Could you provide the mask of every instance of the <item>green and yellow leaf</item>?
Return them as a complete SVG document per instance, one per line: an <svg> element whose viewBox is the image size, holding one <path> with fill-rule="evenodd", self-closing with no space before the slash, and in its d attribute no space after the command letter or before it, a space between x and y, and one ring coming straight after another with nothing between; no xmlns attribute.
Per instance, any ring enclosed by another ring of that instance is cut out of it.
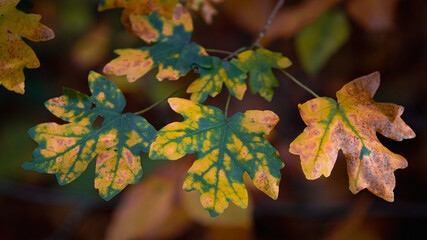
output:
<svg viewBox="0 0 427 240"><path fill-rule="evenodd" d="M258 93L268 101L272 101L271 100L274 94L273 86L274 87L280 86L278 82L272 71L272 68L278 68L283 69L289 67L292 63L287 57L283 57L281 53L272 52L264 48L260 48L254 51L250 50L244 51L238 55L238 59L233 59L232 61L234 64L245 72L249 72L249 86L252 93L254 94Z"/></svg>
<svg viewBox="0 0 427 240"><path fill-rule="evenodd" d="M241 101L247 88L245 81L246 75L243 71L236 67L233 63L226 61L222 61L216 57L212 57L212 68L199 68L196 72L201 74L200 78L196 79L187 89L187 93L192 93L191 100L197 102L204 102L210 94L213 98L214 97L221 92L222 86L224 82L230 93Z"/></svg>
<svg viewBox="0 0 427 240"><path fill-rule="evenodd" d="M214 217L222 213L228 206L229 200L239 206L246 209L248 202L248 195L243 179L243 175L246 171L252 179L256 187L275 200L278 196L280 177L280 169L284 166L276 149L265 139L264 135L269 134L279 120L278 116L270 111L248 111L244 113L238 113L229 119L218 108L202 105L188 100L177 98L170 98L169 103L172 109L184 117L184 121L171 123L160 130L150 149L150 159L166 159L175 160L191 153L196 153L196 159L189 171L184 181L184 191L199 190L201 194L200 199L203 207L209 211L210 215Z"/></svg>
<svg viewBox="0 0 427 240"><path fill-rule="evenodd" d="M290 152L300 156L303 170L308 179L316 179L322 175L329 176L335 163L340 148L345 155L349 177L350 190L355 194L361 190L366 188L376 195L388 201L394 201L393 190L395 186L394 170L407 167L407 161L401 156L392 152L380 143L377 137L376 131L387 137L398 141L415 137L415 133L400 117L403 112L403 107L395 104L387 103L377 103L372 99L379 86L380 80L379 72L375 72L369 75L358 78L347 84L337 92L337 101L327 97L315 98L299 106L301 115L307 126L302 134L297 137L290 145Z"/></svg>
<svg viewBox="0 0 427 240"><path fill-rule="evenodd" d="M81 175L92 160L96 157L96 167L95 188L99 189L100 196L106 200L111 199L129 184L137 183L142 175L140 153L149 151L150 144L155 139L156 131L144 118L131 113L121 114L126 103L123 94L114 84L95 72L91 72L89 76L89 84L92 96L88 96L75 90L64 89L64 95L46 102L46 108L56 116L69 123L62 125L53 122L40 124L29 130L29 134L35 141L39 143L39 147L33 152L33 160L22 164L25 169L52 174L56 174L59 184L63 185L71 182ZM99 129L92 126L98 116L105 118Z"/></svg>
<svg viewBox="0 0 427 240"><path fill-rule="evenodd" d="M34 52L22 39L23 37L35 42L44 41L54 38L54 34L52 30L39 22L42 16L35 14L27 14L16 9L19 0L0 0L0 85L2 85L9 90L22 94L25 92L25 78L23 70L25 68L29 68L31 69L40 67L40 63Z"/></svg>
<svg viewBox="0 0 427 240"><path fill-rule="evenodd" d="M120 49L115 52L120 56L105 66L104 70L105 74L126 75L129 81L133 82L144 75L153 68L159 67L159 71L156 78L161 81L166 78L170 80L176 80L180 77L186 75L191 69L193 65L196 65L207 68L211 66L211 57L209 57L203 47L195 43L190 43L193 27L191 17L187 10L179 4L178 4L175 10L171 21L164 19L156 11L147 16L134 16L142 21L149 22L152 27L152 40L157 42L151 46L135 49ZM139 26L135 19L134 29L139 30Z"/></svg>
<svg viewBox="0 0 427 240"><path fill-rule="evenodd" d="M171 19L176 5L180 1L176 0L101 0L98 6L98 10L101 11L114 8L124 8L122 15L121 20L124 25L128 30L130 32L141 38L143 40L149 43L153 41L152 36L157 32L152 27L150 23L142 20L138 22L139 31L134 30L132 18L136 19L135 16L139 16L148 15L152 12L156 12L160 15L167 19Z"/></svg>
<svg viewBox="0 0 427 240"><path fill-rule="evenodd" d="M211 2L215 3L219 3L224 0L186 0L182 1L176 0L101 0L98 6L98 10L101 11L114 8L124 8L121 19L123 23L130 32L138 36L144 40L147 35L139 33L134 30L132 26L132 15L137 16L148 15L152 12L158 12L159 14L167 19L171 19L172 17L175 6L180 2L184 4L187 8L197 12L200 12L204 20L208 23L212 23L213 16L217 14L217 10L213 7ZM149 24L143 24L144 28L148 29L150 28Z"/></svg>

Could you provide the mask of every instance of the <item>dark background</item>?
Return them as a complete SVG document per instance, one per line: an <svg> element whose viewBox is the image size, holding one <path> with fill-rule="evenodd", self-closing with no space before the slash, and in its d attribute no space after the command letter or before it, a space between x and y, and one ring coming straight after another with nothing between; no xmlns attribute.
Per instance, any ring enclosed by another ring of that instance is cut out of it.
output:
<svg viewBox="0 0 427 240"><path fill-rule="evenodd" d="M335 92L352 79L377 71L381 72L381 85L375 97L376 102L392 102L406 107L402 118L418 134L415 139L398 142L379 136L381 142L393 152L403 155L409 162L408 168L396 171L395 203L389 203L364 190L355 196L349 191L345 160L341 152L330 177L311 181L304 178L298 158L288 152L290 142L305 128L296 105L313 98L279 72L275 72L280 82L272 102L267 102L257 95L247 92L242 102L232 98L229 115L251 109L269 109L279 115L281 119L270 141L279 151L286 166L283 170L279 199L275 202L257 190L251 190L250 197L253 201L249 210L249 223L241 225L220 225L190 217L188 224L166 237L156 234L166 229L159 227L140 239L174 238L181 239L235 239L236 235L242 239L413 239L424 238L427 225L427 101L427 2L423 0L402 0L397 5L392 25L386 29L373 32L350 18L351 32L349 41L333 55L317 75L308 75L299 63L294 44L294 34L272 37L262 42L266 48L283 53L295 63L287 71L322 96L335 97ZM20 95L0 88L0 239L104 239L115 223L115 213L129 190L125 190L109 202L104 202L93 188L94 164L76 181L66 186L59 186L54 176L23 170L21 164L32 159L32 152L38 145L26 134L29 128L43 122L55 121L62 123L44 108L43 101L62 95L62 87L73 88L89 95L87 76L90 70L101 72L104 65L115 57L113 49L142 46L143 42L129 34L120 22L120 9L97 13L97 0L44 0L34 1L24 0L19 5L20 10L42 14L42 22L55 31L56 39L40 43L27 42L34 50L42 63L39 69L25 69L26 83L26 95ZM243 46L251 44L260 28L240 21L236 12L245 8L234 8L235 0L225 0L227 3L216 5L219 12L211 25L207 25L196 13L193 18L195 25L193 40L205 47L233 51ZM110 78L124 91L127 101L125 112L134 112L146 107L170 93L189 78L173 82L157 82L154 71L131 85L119 77ZM181 119L164 104L143 115L158 129L170 122ZM160 170L174 163L145 159L143 163L144 174L141 183ZM223 91L218 97L209 99L204 103L224 109L227 91ZM291 9L305 1L287 1L283 9ZM342 1L333 7L346 12L346 2ZM244 14L256 18L258 12L245 10ZM276 1L258 0L270 6ZM259 16L262 26L266 19ZM239 1L244 5L253 1ZM174 223L173 219L165 227ZM185 170L179 176L184 177Z"/></svg>

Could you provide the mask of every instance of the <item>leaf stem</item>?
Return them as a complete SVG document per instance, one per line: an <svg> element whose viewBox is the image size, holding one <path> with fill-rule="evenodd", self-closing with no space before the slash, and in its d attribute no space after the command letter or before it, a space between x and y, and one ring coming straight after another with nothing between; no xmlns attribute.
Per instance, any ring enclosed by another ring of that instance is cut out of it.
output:
<svg viewBox="0 0 427 240"><path fill-rule="evenodd" d="M206 49L205 47L205 49L207 52L218 53L230 55L234 53L233 52L224 50L216 49Z"/></svg>
<svg viewBox="0 0 427 240"><path fill-rule="evenodd" d="M229 93L226 104L225 109L225 114L226 118L227 118L229 106L231 98L231 93Z"/></svg>
<svg viewBox="0 0 427 240"><path fill-rule="evenodd" d="M315 93L315 92L299 81L294 77L286 71L282 69L278 69L295 83L311 94L315 97L317 98L320 97L319 95Z"/></svg>
<svg viewBox="0 0 427 240"><path fill-rule="evenodd" d="M151 105L150 106L139 111L133 114L140 115L151 110L152 109L165 101L169 98L175 95L188 87L193 81L194 80L190 81L184 85L177 89L173 92L156 102Z"/></svg>
<svg viewBox="0 0 427 240"><path fill-rule="evenodd" d="M272 21L280 8L282 7L285 1L286 0L278 0L268 19L266 23L261 31L258 35L257 39L255 41L251 46L249 49L252 49L259 44L260 40L264 37L265 33L271 25Z"/></svg>
<svg viewBox="0 0 427 240"><path fill-rule="evenodd" d="M247 47L242 47L240 48L235 51L231 53L226 57L222 60L225 61L234 57L235 56L236 56L241 52L247 49Z"/></svg>

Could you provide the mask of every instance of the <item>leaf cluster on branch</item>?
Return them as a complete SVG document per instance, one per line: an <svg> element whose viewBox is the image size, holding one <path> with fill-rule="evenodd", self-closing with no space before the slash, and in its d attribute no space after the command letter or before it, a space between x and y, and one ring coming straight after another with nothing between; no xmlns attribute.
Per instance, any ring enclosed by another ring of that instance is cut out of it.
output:
<svg viewBox="0 0 427 240"><path fill-rule="evenodd" d="M280 85L272 69L278 69L296 83L311 93L315 98L299 105L300 115L308 127L290 144L290 152L300 156L303 170L308 180L330 175L340 149L347 160L350 189L354 194L365 188L387 201L394 201L393 191L395 184L394 170L407 167L406 159L383 146L376 136L377 131L387 137L398 141L415 137L414 131L400 119L404 108L395 104L374 102L373 97L379 86L380 78L377 72L361 77L350 82L337 92L337 100L319 96L284 70L293 63L279 52L273 52L262 47L259 42L284 1L278 1L264 28L255 42L234 52L204 48L197 43L191 41L193 29L192 18L188 9L200 12L208 23L216 12L211 4L222 1L196 0L148 0L101 0L98 9L123 8L122 21L129 31L150 45L138 48L119 49L115 51L119 56L104 67L104 74L125 75L130 83L138 80L154 68L158 68L157 80L176 80L186 75L193 69L200 76L186 85L186 91L191 94L190 100L172 97L178 90L164 98L173 110L184 117L183 121L170 123L158 131L140 115L155 107L158 103L135 113L122 113L126 103L124 96L119 88L100 74L93 72L89 74L90 96L71 89L64 89L64 95L47 101L45 105L50 112L67 123L61 125L53 122L40 124L29 130L29 134L39 145L33 153L33 160L22 164L25 169L57 175L59 184L70 183L81 175L92 160L96 161L95 187L103 199L109 200L130 184L139 183L142 174L140 153L148 153L150 158L176 160L188 154L195 153L196 159L186 175L183 186L186 191L199 190L201 205L214 217L222 213L230 201L243 208L247 208L248 196L243 177L246 172L256 187L272 198L277 200L281 175L280 171L284 166L279 153L266 138L279 121L279 116L270 111L251 110L228 117L228 107L232 96L241 101L248 87L252 94L258 94L268 101L273 100L274 88ZM53 31L38 23L40 16L24 14L15 9L18 0L0 0L0 50L0 82L9 89L23 94L23 67L37 67L39 63L31 49L21 41L20 35L35 41L47 40L53 37ZM209 96L215 97L222 91L223 83L230 92L224 110L202 104ZM227 54L223 59L207 54L210 52ZM94 123L99 118L103 118L102 124L97 128ZM334 16L341 20L340 14Z"/></svg>

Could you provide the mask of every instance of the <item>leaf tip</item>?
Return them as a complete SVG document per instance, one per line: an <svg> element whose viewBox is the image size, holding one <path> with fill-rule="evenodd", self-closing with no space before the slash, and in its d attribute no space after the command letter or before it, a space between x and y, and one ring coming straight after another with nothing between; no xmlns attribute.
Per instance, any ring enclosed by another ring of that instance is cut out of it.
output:
<svg viewBox="0 0 427 240"><path fill-rule="evenodd" d="M22 164L21 165L22 168L26 170L33 170L34 168L34 166L31 161L26 161L28 162L25 162Z"/></svg>

